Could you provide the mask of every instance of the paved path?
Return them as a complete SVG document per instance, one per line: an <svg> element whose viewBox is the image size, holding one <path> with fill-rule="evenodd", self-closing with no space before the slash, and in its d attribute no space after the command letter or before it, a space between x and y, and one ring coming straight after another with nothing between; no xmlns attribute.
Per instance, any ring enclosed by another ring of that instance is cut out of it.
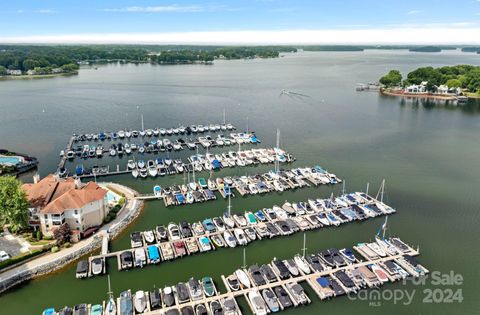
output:
<svg viewBox="0 0 480 315"><path fill-rule="evenodd" d="M4 290L6 281L18 276L23 273L28 274L34 272L42 267L46 267L51 264L57 262L56 267L60 267L69 262L64 261L77 253L86 254L82 252L87 250L98 241L101 246L101 240L104 235L108 236L108 234L117 234L126 227L128 222L138 215L142 207L143 202L133 198L136 192L127 187L118 184L110 183L99 183L100 186L109 186L116 190L125 194L126 198L126 205L113 221L108 224L101 227L94 236L90 237L72 245L70 248L65 248L56 253L52 253L27 262L4 272L0 273L0 292Z"/></svg>

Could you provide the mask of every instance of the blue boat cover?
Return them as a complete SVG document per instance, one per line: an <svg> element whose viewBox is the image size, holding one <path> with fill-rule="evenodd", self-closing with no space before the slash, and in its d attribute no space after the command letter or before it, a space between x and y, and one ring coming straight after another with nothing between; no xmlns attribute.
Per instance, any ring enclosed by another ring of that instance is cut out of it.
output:
<svg viewBox="0 0 480 315"><path fill-rule="evenodd" d="M155 245L151 245L147 247L148 251L148 255L151 261L152 260L158 260L159 258L159 253L158 249Z"/></svg>
<svg viewBox="0 0 480 315"><path fill-rule="evenodd" d="M218 169L221 168L221 164L220 161L219 161L216 159L215 158L212 162L212 166L214 169Z"/></svg>
<svg viewBox="0 0 480 315"><path fill-rule="evenodd" d="M175 196L178 202L182 203L185 202L185 198L183 194L176 194L176 196Z"/></svg>
<svg viewBox="0 0 480 315"><path fill-rule="evenodd" d="M328 287L330 286L330 282L327 278L321 277L320 277L316 279L317 283L319 283L320 286L324 287Z"/></svg>

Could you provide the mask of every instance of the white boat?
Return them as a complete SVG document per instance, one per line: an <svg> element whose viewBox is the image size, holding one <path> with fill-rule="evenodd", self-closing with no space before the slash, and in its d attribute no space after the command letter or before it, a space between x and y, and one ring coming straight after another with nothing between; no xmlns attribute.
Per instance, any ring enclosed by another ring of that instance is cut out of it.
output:
<svg viewBox="0 0 480 315"><path fill-rule="evenodd" d="M230 228L234 228L235 226L235 222L233 218L228 213L224 213L222 217L225 224L227 226Z"/></svg>
<svg viewBox="0 0 480 315"><path fill-rule="evenodd" d="M134 251L134 266L137 267L143 267L146 263L146 257L145 250L142 248L136 248Z"/></svg>
<svg viewBox="0 0 480 315"><path fill-rule="evenodd" d="M135 179L136 178L139 176L139 171L137 169L133 169L132 171L132 175Z"/></svg>
<svg viewBox="0 0 480 315"><path fill-rule="evenodd" d="M185 196L186 196L186 201L188 204L192 204L194 201L194 197L192 192L190 191L188 191Z"/></svg>
<svg viewBox="0 0 480 315"><path fill-rule="evenodd" d="M228 230L223 233L223 235L224 239L227 245L232 248L236 247L237 243L236 239Z"/></svg>
<svg viewBox="0 0 480 315"><path fill-rule="evenodd" d="M156 177L158 173L158 171L156 167L155 162L151 160L149 160L148 163L148 172L151 177Z"/></svg>
<svg viewBox="0 0 480 315"><path fill-rule="evenodd" d="M267 306L258 291L254 290L253 290L248 293L248 298L252 307L253 313L256 315L267 315L268 311L267 310Z"/></svg>
<svg viewBox="0 0 480 315"><path fill-rule="evenodd" d="M375 264L371 264L373 265L370 265L372 271L382 283L390 282L389 281L389 279L385 270L382 269L382 268Z"/></svg>
<svg viewBox="0 0 480 315"><path fill-rule="evenodd" d="M153 192L154 190L154 195L159 198L163 195L162 194L161 186L157 185L155 187L154 185Z"/></svg>
<svg viewBox="0 0 480 315"><path fill-rule="evenodd" d="M141 169L140 169L139 173L140 177L145 178L148 176L148 172L147 169L143 168Z"/></svg>
<svg viewBox="0 0 480 315"><path fill-rule="evenodd" d="M127 165L128 169L132 169L136 168L136 163L132 160L128 160Z"/></svg>
<svg viewBox="0 0 480 315"><path fill-rule="evenodd" d="M106 305L105 311L105 315L116 315L116 311L117 309L115 301L116 300L112 297L110 297Z"/></svg>
<svg viewBox="0 0 480 315"><path fill-rule="evenodd" d="M301 271L305 274L310 274L311 271L309 266L307 262L303 257L299 255L295 255L294 257L294 261L295 263Z"/></svg>
<svg viewBox="0 0 480 315"><path fill-rule="evenodd" d="M245 226L247 225L247 221L244 216L240 216L240 215L235 214L233 215L233 219L237 224L237 225L241 226Z"/></svg>
<svg viewBox="0 0 480 315"><path fill-rule="evenodd" d="M235 272L235 274L241 285L243 289L249 288L251 287L251 283L248 276L247 276L246 272L241 269L237 269Z"/></svg>
<svg viewBox="0 0 480 315"><path fill-rule="evenodd" d="M153 231L149 231L151 230L143 232L143 236L144 236L146 242L151 244L151 243L155 242L155 239Z"/></svg>
<svg viewBox="0 0 480 315"><path fill-rule="evenodd" d="M247 245L248 241L246 238L244 231L241 229L237 229L239 228L235 229L234 230L234 234L237 240L239 245Z"/></svg>
<svg viewBox="0 0 480 315"><path fill-rule="evenodd" d="M386 257L387 255L385 251L376 243L368 243L367 246L373 251L377 254L382 257Z"/></svg>
<svg viewBox="0 0 480 315"><path fill-rule="evenodd" d="M134 303L135 309L137 313L142 313L145 311L146 307L146 297L145 292L140 290L135 293L134 299Z"/></svg>

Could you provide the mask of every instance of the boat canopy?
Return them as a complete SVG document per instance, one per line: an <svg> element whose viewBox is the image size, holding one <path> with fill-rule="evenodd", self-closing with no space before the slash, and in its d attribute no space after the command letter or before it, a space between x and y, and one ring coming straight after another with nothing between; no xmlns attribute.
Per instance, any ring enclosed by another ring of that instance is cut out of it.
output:
<svg viewBox="0 0 480 315"><path fill-rule="evenodd" d="M185 198L183 194L177 194L175 195L177 202L182 203L186 202L185 201Z"/></svg>
<svg viewBox="0 0 480 315"><path fill-rule="evenodd" d="M326 278L322 277L318 277L320 278L317 278L317 283L321 286L325 288L325 287L329 287L330 285L330 281Z"/></svg>
<svg viewBox="0 0 480 315"><path fill-rule="evenodd" d="M148 253L148 255L151 261L152 260L158 260L159 258L159 253L158 249L155 245L151 245L147 247Z"/></svg>

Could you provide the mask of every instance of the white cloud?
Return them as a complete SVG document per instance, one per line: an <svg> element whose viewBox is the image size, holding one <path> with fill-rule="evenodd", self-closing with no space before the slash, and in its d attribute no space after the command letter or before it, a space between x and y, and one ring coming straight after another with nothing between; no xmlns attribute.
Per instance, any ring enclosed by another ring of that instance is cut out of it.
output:
<svg viewBox="0 0 480 315"><path fill-rule="evenodd" d="M48 14L56 13L56 11L52 9L39 9L34 11L35 13Z"/></svg>
<svg viewBox="0 0 480 315"><path fill-rule="evenodd" d="M162 6L148 6L144 7L138 6L133 6L122 8L108 8L103 11L110 12L123 12L144 13L154 13L177 12L200 12L209 11L217 8L221 8L221 6L208 6L190 5L186 6L174 5L166 5Z"/></svg>
<svg viewBox="0 0 480 315"><path fill-rule="evenodd" d="M24 10L20 9L19 10L18 8L17 13L22 14L20 13L24 13Z"/></svg>
<svg viewBox="0 0 480 315"><path fill-rule="evenodd" d="M408 12L407 11L407 15L413 15L418 14L422 12L421 10L412 10Z"/></svg>
<svg viewBox="0 0 480 315"><path fill-rule="evenodd" d="M259 45L264 44L480 44L480 26L476 26L438 27L403 27L352 29L289 30L224 31L212 32L182 32L160 33L107 33L54 35L32 36L0 37L0 42L7 43L107 43L130 44L222 44L226 45L245 44Z"/></svg>

